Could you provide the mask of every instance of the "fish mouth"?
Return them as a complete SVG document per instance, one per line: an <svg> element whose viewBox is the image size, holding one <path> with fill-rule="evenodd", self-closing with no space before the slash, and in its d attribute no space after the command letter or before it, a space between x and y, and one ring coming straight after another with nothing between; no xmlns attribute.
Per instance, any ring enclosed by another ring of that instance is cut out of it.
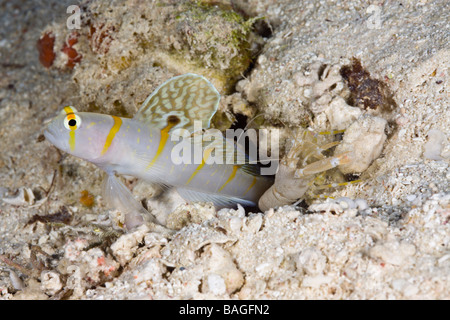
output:
<svg viewBox="0 0 450 320"><path fill-rule="evenodd" d="M57 145L58 135L54 131L47 127L44 131L44 137L52 144L56 146Z"/></svg>
<svg viewBox="0 0 450 320"><path fill-rule="evenodd" d="M52 143L53 143L55 136L48 128L43 132L45 133L43 133L46 139L47 140Z"/></svg>

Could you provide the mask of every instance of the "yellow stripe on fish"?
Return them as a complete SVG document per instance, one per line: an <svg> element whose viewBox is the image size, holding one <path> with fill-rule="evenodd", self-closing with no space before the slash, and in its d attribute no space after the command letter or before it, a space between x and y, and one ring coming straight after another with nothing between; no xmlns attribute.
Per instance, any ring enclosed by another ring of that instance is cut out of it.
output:
<svg viewBox="0 0 450 320"><path fill-rule="evenodd" d="M113 118L114 122L114 123L107 136L104 146L102 150L101 155L104 155L108 150L111 145L112 142L118 131L119 131L122 124L122 119L116 116L110 116Z"/></svg>
<svg viewBox="0 0 450 320"><path fill-rule="evenodd" d="M191 176L186 183L187 186L191 181L203 167L214 149L212 148L210 148L205 150L204 156L202 160L202 163L196 168L194 172Z"/></svg>
<svg viewBox="0 0 450 320"><path fill-rule="evenodd" d="M64 111L65 111L67 115L74 114L76 112L76 108L75 110L72 106L66 106L65 108L64 106Z"/></svg>
<svg viewBox="0 0 450 320"><path fill-rule="evenodd" d="M221 191L225 188L225 186L233 180L236 175L237 170L241 167L238 165L234 165L233 168L232 172L229 177L227 181L220 187L218 191L220 192Z"/></svg>
<svg viewBox="0 0 450 320"><path fill-rule="evenodd" d="M169 131L180 122L180 120L177 116L171 115L167 118L167 125L161 131L161 136L157 151L155 155L147 167L146 170L150 169L156 162L157 160L160 156L164 148L169 137Z"/></svg>
<svg viewBox="0 0 450 320"><path fill-rule="evenodd" d="M253 179L252 183L250 185L247 190L243 193L243 196L247 194L255 185L257 181L256 176L254 176Z"/></svg>
<svg viewBox="0 0 450 320"><path fill-rule="evenodd" d="M65 126L70 130L69 135L69 146L72 152L75 148L75 129L76 131L79 125L80 125L81 121L77 121L77 116L75 115L76 109L70 106L65 106L64 111L67 115L65 119Z"/></svg>

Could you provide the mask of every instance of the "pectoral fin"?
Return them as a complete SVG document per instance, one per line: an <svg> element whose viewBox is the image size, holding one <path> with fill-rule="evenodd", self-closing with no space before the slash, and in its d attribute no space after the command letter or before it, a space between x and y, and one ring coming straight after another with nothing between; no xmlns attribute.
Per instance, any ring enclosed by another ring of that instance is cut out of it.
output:
<svg viewBox="0 0 450 320"><path fill-rule="evenodd" d="M125 187L119 179L112 173L107 175L103 185L103 196L106 202L109 206L122 212L125 217L125 225L128 231L137 227L138 227L146 222L149 222L157 224L156 220L133 196L129 189Z"/></svg>
<svg viewBox="0 0 450 320"><path fill-rule="evenodd" d="M234 207L238 203L244 206L255 206L256 204L250 200L246 200L241 198L224 195L207 193L197 191L178 187L177 190L180 196L186 200L194 202L211 202L215 205L217 209L228 207Z"/></svg>

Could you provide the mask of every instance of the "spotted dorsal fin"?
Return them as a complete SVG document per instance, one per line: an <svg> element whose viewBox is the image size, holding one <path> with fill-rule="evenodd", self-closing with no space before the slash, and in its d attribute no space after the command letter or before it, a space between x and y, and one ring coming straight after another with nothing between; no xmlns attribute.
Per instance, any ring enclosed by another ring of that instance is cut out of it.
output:
<svg viewBox="0 0 450 320"><path fill-rule="evenodd" d="M156 89L144 102L139 110L134 117L136 120L161 129L165 128L169 122L170 118L174 119L176 116L180 121L170 129L181 128L186 129L192 133L194 130L194 121L201 121L202 125L202 129L209 128L211 118L216 112L220 98L219 93L207 79L199 75L189 73L184 75L171 78Z"/></svg>

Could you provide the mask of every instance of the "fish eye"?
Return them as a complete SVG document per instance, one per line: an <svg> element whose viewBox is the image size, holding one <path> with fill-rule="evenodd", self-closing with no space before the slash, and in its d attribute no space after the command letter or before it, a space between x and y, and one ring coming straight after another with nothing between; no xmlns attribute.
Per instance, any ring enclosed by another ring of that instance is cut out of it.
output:
<svg viewBox="0 0 450 320"><path fill-rule="evenodd" d="M66 116L64 120L64 126L69 130L73 131L79 128L81 124L81 119L78 115L71 113Z"/></svg>

